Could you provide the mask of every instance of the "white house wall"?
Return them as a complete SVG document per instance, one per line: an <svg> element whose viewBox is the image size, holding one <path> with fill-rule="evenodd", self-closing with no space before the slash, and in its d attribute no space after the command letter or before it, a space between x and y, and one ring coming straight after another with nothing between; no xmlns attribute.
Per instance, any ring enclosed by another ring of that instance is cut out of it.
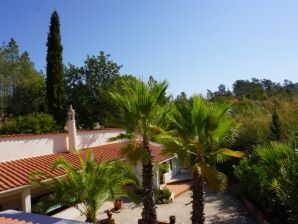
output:
<svg viewBox="0 0 298 224"><path fill-rule="evenodd" d="M136 165L134 164L132 165L133 169L134 172L137 177L138 177L140 184L142 183L142 166L140 162L139 161Z"/></svg>
<svg viewBox="0 0 298 224"><path fill-rule="evenodd" d="M49 154L57 153L61 152L66 151L67 147L67 133L61 133L59 134L52 134L30 135L20 135L4 137L0 137L0 162L8 161L13 160L24 158Z"/></svg>
<svg viewBox="0 0 298 224"><path fill-rule="evenodd" d="M116 137L122 131L118 130L114 130L113 129L109 130L100 130L82 131L78 131L77 134L78 148L81 149L92 147L100 146L101 145L106 144L111 137Z"/></svg>
<svg viewBox="0 0 298 224"><path fill-rule="evenodd" d="M172 178L180 173L180 167L179 162L177 158L173 158L165 162L168 164L169 168L168 172L164 173L163 175L163 179L165 183L166 183L172 179ZM170 161L172 161L172 169L170 169Z"/></svg>
<svg viewBox="0 0 298 224"><path fill-rule="evenodd" d="M67 133L59 133L55 134L49 133L50 134L30 135L0 136L0 162L2 162L37 156L52 154L61 152L65 152L70 149L68 149L68 137ZM123 131L119 130L113 129L104 129L102 130L82 131L78 131L76 136L78 143L78 148L80 149L98 146L105 144L109 138L116 136Z"/></svg>

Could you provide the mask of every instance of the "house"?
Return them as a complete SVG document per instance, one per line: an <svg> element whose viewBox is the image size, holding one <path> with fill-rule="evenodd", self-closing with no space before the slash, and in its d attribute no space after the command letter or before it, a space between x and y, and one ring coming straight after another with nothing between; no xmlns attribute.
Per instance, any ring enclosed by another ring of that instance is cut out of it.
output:
<svg viewBox="0 0 298 224"><path fill-rule="evenodd" d="M37 170L48 171L55 160L60 157L64 157L69 161L78 169L80 169L80 165L78 157L75 153L74 148L78 149L80 154L84 157L89 148L92 152L97 162L125 159L121 154L121 150L128 142L122 141L108 143L109 138L114 137L123 132L123 130L117 129L105 129L85 131L77 131L76 128L73 109L70 108L68 116L68 133L54 133L35 135L20 135L0 136L0 210L14 209L15 210L21 210L29 213L39 197L47 193L47 190L39 186L33 186L30 184L29 177L32 172ZM159 188L161 183L165 183L180 172L179 162L175 156L165 156L160 153L163 146L155 143L150 143L150 147L154 164L154 186ZM142 182L141 164L137 164L132 167ZM168 164L168 169L163 174L159 173L160 164ZM62 176L65 172L61 169L51 173L57 177Z"/></svg>

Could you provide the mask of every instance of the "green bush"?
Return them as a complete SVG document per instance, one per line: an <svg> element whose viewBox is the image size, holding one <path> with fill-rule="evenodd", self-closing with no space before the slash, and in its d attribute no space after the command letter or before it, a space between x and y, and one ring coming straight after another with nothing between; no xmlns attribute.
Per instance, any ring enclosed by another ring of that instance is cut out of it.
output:
<svg viewBox="0 0 298 224"><path fill-rule="evenodd" d="M281 189L278 189L278 195L283 202L285 206L290 208L294 219L298 220L298 196L297 192L298 182L298 154L296 151L296 154L282 163L281 170L281 174L278 180L280 184Z"/></svg>
<svg viewBox="0 0 298 224"><path fill-rule="evenodd" d="M170 190L166 188L162 189L155 189L155 201L161 201L165 199L167 200L170 199L171 195L172 194Z"/></svg>
<svg viewBox="0 0 298 224"><path fill-rule="evenodd" d="M240 193L245 195L251 199L259 209L266 213L270 223L291 223L286 220L295 220L298 216L298 198L297 194L298 178L298 152L293 148L291 144L285 144L273 142L269 144L260 145L255 148L254 153L247 158L242 159L239 164L240 165L234 167L234 174L239 181L240 189Z"/></svg>
<svg viewBox="0 0 298 224"><path fill-rule="evenodd" d="M268 182L267 175L266 171L261 167L256 164L255 164L250 160L247 158L245 158L240 161L239 165L234 167L234 173L236 177L239 181L241 189L241 193L246 194L249 198L253 200L257 203L261 203L262 201L264 189L265 189Z"/></svg>
<svg viewBox="0 0 298 224"><path fill-rule="evenodd" d="M29 134L34 133L38 134L52 132L58 131L59 129L55 121L51 115L43 113L33 113L35 114L31 114L24 116L19 116L5 124L4 124L0 130L1 134Z"/></svg>
<svg viewBox="0 0 298 224"><path fill-rule="evenodd" d="M159 164L159 172L162 174L167 173L169 169L169 165L166 163L163 163Z"/></svg>

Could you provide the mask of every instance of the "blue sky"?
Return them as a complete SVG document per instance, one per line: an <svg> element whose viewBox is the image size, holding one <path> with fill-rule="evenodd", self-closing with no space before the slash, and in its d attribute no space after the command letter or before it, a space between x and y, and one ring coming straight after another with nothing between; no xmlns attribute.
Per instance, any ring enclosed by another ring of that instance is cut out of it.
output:
<svg viewBox="0 0 298 224"><path fill-rule="evenodd" d="M44 70L45 65L47 33L51 14L53 10L57 10L60 16L64 63L70 62L76 65L81 65L86 58L87 54L97 54L101 50L109 53L114 61L123 65L121 74L133 74L144 79L152 74L157 80L167 79L170 83L169 92L175 95L184 90L187 94L200 93L206 94L207 89L215 90L219 84L223 83L230 87L236 79L248 79L252 77L265 78L280 82L285 78L298 82L298 1L292 0L192 0L152 0L148 1L130 0L96 0L92 1L74 0L2 0L1 4L0 23L0 41L8 42L11 37L15 38L21 49L28 51L32 60L35 64L36 68Z"/></svg>

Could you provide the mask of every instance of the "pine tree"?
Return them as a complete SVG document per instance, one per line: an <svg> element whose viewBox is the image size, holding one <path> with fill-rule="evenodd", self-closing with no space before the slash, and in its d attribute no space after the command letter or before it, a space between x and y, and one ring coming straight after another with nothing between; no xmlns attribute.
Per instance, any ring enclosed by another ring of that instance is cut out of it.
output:
<svg viewBox="0 0 298 224"><path fill-rule="evenodd" d="M60 26L59 17L58 12L54 11L51 17L50 30L48 35L47 50L47 78L46 83L47 97L47 101L49 113L53 115L55 119L60 125L64 125L65 120L66 116L65 107L65 87L64 72L62 58L62 54L63 48L61 43Z"/></svg>
<svg viewBox="0 0 298 224"><path fill-rule="evenodd" d="M270 139L274 141L279 141L281 138L281 122L279 116L279 115L275 109L274 112L272 114L272 121L270 125L270 131L271 131L270 135Z"/></svg>

